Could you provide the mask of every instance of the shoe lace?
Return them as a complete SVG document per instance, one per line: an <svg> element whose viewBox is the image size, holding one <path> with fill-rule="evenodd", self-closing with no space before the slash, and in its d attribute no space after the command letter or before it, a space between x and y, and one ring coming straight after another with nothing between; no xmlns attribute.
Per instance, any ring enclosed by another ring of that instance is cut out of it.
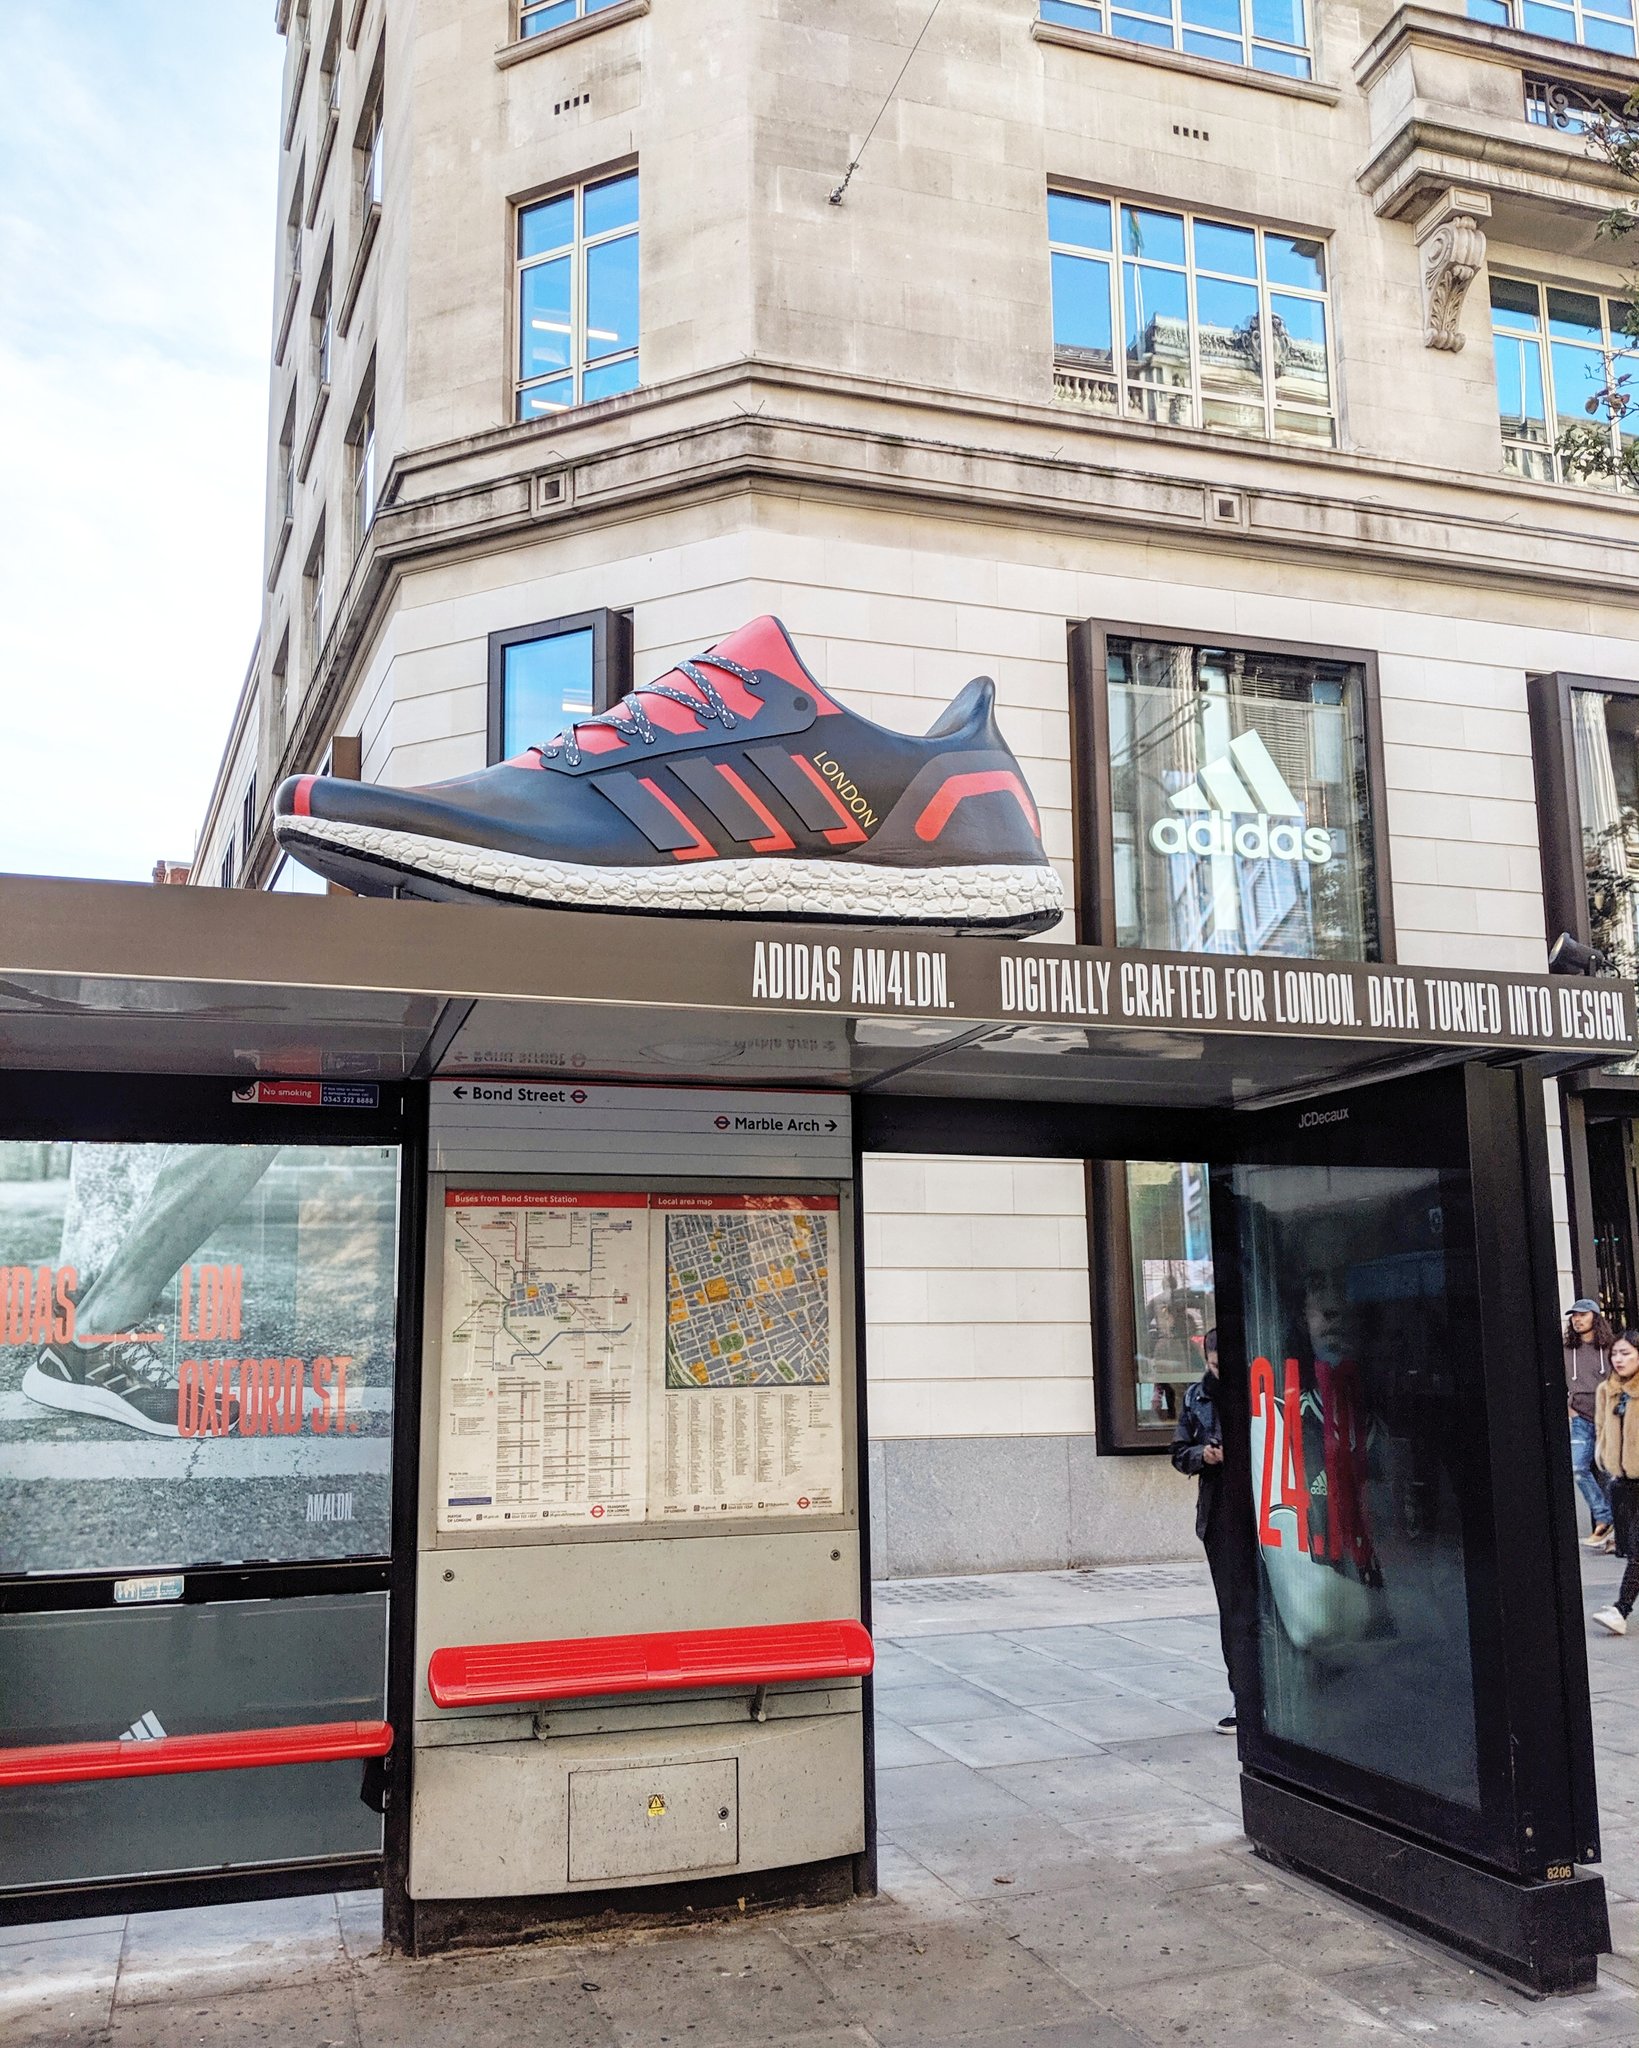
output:
<svg viewBox="0 0 1639 2048"><path fill-rule="evenodd" d="M172 1383L161 1354L162 1347L125 1340L117 1340L109 1344L96 1347L93 1356L114 1366L126 1376L158 1389L168 1389Z"/></svg>
<svg viewBox="0 0 1639 2048"><path fill-rule="evenodd" d="M611 712L573 721L567 733L558 733L549 743L536 749L544 762L562 756L567 767L579 767L582 757L577 735L583 727L605 726L617 732L624 740L635 737L645 746L653 746L660 737L642 704L643 697L665 697L683 706L704 724L717 723L726 731L738 724L738 717L721 696L702 664L727 672L749 688L759 692L762 686L757 674L721 654L705 653L692 660L679 661L674 667L695 687L693 696L658 680L641 686Z"/></svg>

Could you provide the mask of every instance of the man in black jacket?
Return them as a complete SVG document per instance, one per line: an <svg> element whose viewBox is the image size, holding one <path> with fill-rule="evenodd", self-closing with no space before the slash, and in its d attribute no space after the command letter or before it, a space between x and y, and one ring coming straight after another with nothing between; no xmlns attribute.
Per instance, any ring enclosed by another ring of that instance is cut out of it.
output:
<svg viewBox="0 0 1639 2048"><path fill-rule="evenodd" d="M1229 1550L1227 1505L1223 1498L1223 1442L1218 1406L1218 1363L1216 1329L1206 1332L1203 1342L1205 1370L1202 1378L1186 1390L1171 1446L1171 1462L1180 1473L1198 1478L1196 1533L1205 1548L1219 1610L1222 1649L1230 1685L1237 1706L1254 1695L1257 1670L1257 1598L1255 1586L1246 1582ZM1233 1712L1216 1723L1220 1733L1234 1734L1238 1723Z"/></svg>

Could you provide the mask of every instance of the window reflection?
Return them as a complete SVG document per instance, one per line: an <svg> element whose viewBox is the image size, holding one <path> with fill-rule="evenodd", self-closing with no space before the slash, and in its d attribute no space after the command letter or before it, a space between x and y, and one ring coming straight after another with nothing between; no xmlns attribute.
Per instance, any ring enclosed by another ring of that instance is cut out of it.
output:
<svg viewBox="0 0 1639 2048"><path fill-rule="evenodd" d="M1120 262L1111 248L1113 201L1050 190L1048 208L1052 287L1055 397L1080 409L1124 414L1153 424L1297 440L1328 447L1336 440L1322 243L1237 224L1134 206L1119 207ZM1119 366L1112 340L1122 335Z"/></svg>
<svg viewBox="0 0 1639 2048"><path fill-rule="evenodd" d="M1204 1366L1204 1340L1216 1324L1207 1171L1202 1164L1129 1161L1126 1168L1135 1334L1133 1369L1134 1419L1138 1429L1170 1433L1180 1411L1183 1389L1201 1377Z"/></svg>
<svg viewBox="0 0 1639 2048"><path fill-rule="evenodd" d="M1168 950L1364 959L1377 953L1372 871L1373 835L1365 750L1363 671L1355 664L1297 655L1110 637L1107 652L1117 944Z"/></svg>

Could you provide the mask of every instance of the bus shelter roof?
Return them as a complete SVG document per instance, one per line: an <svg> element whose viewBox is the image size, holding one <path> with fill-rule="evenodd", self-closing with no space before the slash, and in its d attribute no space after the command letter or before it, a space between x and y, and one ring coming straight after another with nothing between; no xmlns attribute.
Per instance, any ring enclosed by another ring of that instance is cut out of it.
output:
<svg viewBox="0 0 1639 2048"><path fill-rule="evenodd" d="M1178 1108L1258 1106L1474 1057L1534 1057L1546 1073L1632 1060L1635 1052L1635 993L1627 983L1498 971L1158 953L863 928L557 912L476 902L444 904L0 876L0 1069L377 1081L491 1075L813 1088Z"/></svg>

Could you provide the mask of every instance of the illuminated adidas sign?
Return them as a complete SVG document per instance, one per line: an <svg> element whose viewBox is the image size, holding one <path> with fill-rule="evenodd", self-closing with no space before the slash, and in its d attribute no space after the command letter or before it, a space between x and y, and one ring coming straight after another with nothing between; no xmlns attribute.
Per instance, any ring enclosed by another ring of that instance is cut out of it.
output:
<svg viewBox="0 0 1639 2048"><path fill-rule="evenodd" d="M1304 827L1302 809L1260 735L1252 730L1232 740L1227 754L1199 770L1194 783L1174 793L1169 801L1179 816L1159 819L1150 829L1149 843L1160 854L1230 855L1326 863L1335 855L1330 831L1322 827Z"/></svg>

